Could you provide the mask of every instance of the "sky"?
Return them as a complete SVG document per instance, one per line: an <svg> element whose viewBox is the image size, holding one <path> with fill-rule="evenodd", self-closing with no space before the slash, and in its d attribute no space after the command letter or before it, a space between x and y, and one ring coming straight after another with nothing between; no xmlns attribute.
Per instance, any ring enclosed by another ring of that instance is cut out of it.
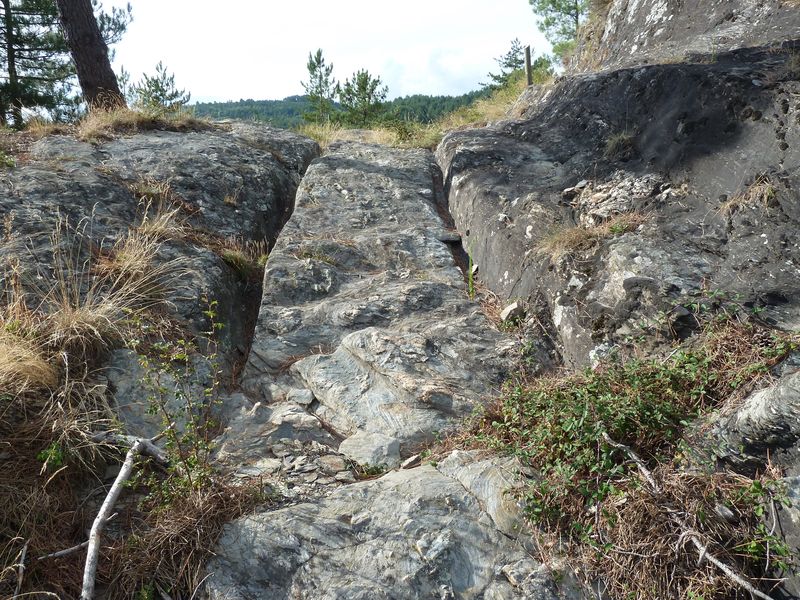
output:
<svg viewBox="0 0 800 600"><path fill-rule="evenodd" d="M122 65L136 82L144 71L151 75L160 59L175 76L177 86L191 92L193 101L220 101L246 99L279 99L304 92L300 82L306 79L308 54L320 47L327 62L334 65L333 76L342 81L363 67L389 87L389 98L414 94L456 95L478 89L488 73L499 71L495 59L508 51L514 37L531 46L534 57L550 50L538 28L528 0L340 0L336 2L317 0L131 0L134 18L121 42L115 45L114 69L118 72ZM104 7L124 6L127 0L104 0Z"/></svg>

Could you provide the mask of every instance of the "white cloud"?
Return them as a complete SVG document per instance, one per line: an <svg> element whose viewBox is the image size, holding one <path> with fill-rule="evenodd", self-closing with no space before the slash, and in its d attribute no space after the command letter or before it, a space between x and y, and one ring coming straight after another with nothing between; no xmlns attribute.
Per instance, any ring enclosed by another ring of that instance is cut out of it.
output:
<svg viewBox="0 0 800 600"><path fill-rule="evenodd" d="M407 0L403 2L382 2L378 0L263 2L228 0L225 4L208 0L132 0L134 20L121 43L117 45L115 66L124 65L136 81L142 72L151 73L160 59L176 74L176 84L192 92L194 100L224 100L281 98L303 92L300 82L305 78L308 53L322 47L325 58L335 66L334 75L343 80L361 67L380 77L389 88L389 97L413 94L460 94L475 89L497 65L494 59L507 51L514 37L531 44L537 54L549 49L537 28L527 0ZM106 0L106 4L125 5L125 0Z"/></svg>

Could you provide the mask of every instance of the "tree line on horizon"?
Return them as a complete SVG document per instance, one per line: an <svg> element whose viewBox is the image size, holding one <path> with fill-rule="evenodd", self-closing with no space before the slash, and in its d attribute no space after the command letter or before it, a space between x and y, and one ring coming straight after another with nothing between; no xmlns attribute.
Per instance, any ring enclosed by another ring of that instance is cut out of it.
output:
<svg viewBox="0 0 800 600"><path fill-rule="evenodd" d="M236 101L203 102L191 105L197 116L218 119L250 120L268 123L276 127L289 129L297 127L307 121L303 116L313 109L307 96L295 95L278 100L265 100L243 99ZM456 96L416 94L384 102L385 118L417 122L425 124L434 122L442 116L469 104L488 94L488 90L482 89ZM339 109L338 104L334 104L334 109Z"/></svg>
<svg viewBox="0 0 800 600"><path fill-rule="evenodd" d="M85 113L87 105L97 108L132 105L140 108L155 107L178 110L187 104L191 95L175 87L174 78L160 62L153 77L146 75L135 84L124 70L118 78L111 69L108 48L122 38L132 18L130 5L105 11L100 0L0 0L0 126L23 127L26 116L47 117L54 121L73 121ZM294 126L303 120L315 122L335 121L352 126L365 126L381 120L412 120L426 124L471 102L504 83L503 79L516 71L522 62L521 45L515 40L509 53L497 60L503 69L499 75L489 74L491 81L482 88L460 96L437 96L417 95L386 101L388 90L379 78L363 68L341 83L332 78L333 65L326 64L321 50L308 56L309 79L303 83L307 95L272 101L244 101L225 103L203 103L196 106L199 115L266 120L280 126ZM533 67L537 73L552 72L554 65L563 64L575 44L578 30L588 16L590 0L528 0L539 19L538 27L553 45L553 57L539 57Z"/></svg>

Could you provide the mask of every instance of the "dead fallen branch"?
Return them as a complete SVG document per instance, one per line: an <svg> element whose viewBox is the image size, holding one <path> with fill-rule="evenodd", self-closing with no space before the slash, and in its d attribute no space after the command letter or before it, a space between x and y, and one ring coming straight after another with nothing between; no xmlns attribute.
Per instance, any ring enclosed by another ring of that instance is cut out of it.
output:
<svg viewBox="0 0 800 600"><path fill-rule="evenodd" d="M137 441L141 441L140 454L151 457L159 464L165 465L169 462L165 451L154 444L154 440L160 439L164 434L150 440L137 438L133 436L116 433L116 432L107 431L105 432L100 432L92 436L92 441L98 443L105 443L120 447L132 447Z"/></svg>
<svg viewBox="0 0 800 600"><path fill-rule="evenodd" d="M82 585L81 600L94 600L95 579L100 547L100 538L103 527L108 521L112 511L122 491L124 484L131 476L135 459L143 450L154 447L154 443L166 435L176 425L173 423L164 431L150 440L136 439L127 454L122 466L93 523L89 537L87 554Z"/></svg>
<svg viewBox="0 0 800 600"><path fill-rule="evenodd" d="M770 596L765 594L757 589L728 565L714 556L709 549L701 540L698 533L691 528L675 511L669 511L670 517L680 529L682 538L690 540L695 547L699 554L699 564L706 560L715 566L730 580L755 597L765 600L775 600ZM603 438L609 445L626 453L631 460L635 463L639 471L649 488L649 492L657 499L661 497L662 493L653 475L646 466L643 460L629 447L613 440L603 431Z"/></svg>
<svg viewBox="0 0 800 600"><path fill-rule="evenodd" d="M17 584L13 598L13 600L17 600L20 594L22 587L24 577L25 565L25 561L27 553L29 541L26 541L21 552L21 554L18 565Z"/></svg>

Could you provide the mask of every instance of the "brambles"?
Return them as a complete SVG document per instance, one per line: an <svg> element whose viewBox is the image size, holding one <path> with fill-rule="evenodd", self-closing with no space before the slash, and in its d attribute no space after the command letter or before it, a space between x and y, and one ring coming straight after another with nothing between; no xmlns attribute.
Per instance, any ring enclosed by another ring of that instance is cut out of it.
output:
<svg viewBox="0 0 800 600"><path fill-rule="evenodd" d="M500 399L480 418L467 442L515 454L537 474L524 493L529 518L552 534L569 540L573 550L581 557L585 577L603 579L611 597L674 597L693 593L708 598L725 598L737 587L709 563L697 564L696 555L683 550L684 529L695 531L716 555L765 587L771 583L766 568L771 555L773 568L786 564L786 545L763 528L764 505L781 502L775 469L752 479L731 473L710 473L680 469L682 431L693 418L744 396L754 385L770 378L770 369L799 347L797 336L768 332L756 324L732 317L709 321L694 345L676 349L668 358L611 362L582 374L557 378L520 379L508 385ZM619 449L623 443L647 463L662 493L657 498L647 491L629 455ZM714 515L719 505L736 515L733 523Z"/></svg>

